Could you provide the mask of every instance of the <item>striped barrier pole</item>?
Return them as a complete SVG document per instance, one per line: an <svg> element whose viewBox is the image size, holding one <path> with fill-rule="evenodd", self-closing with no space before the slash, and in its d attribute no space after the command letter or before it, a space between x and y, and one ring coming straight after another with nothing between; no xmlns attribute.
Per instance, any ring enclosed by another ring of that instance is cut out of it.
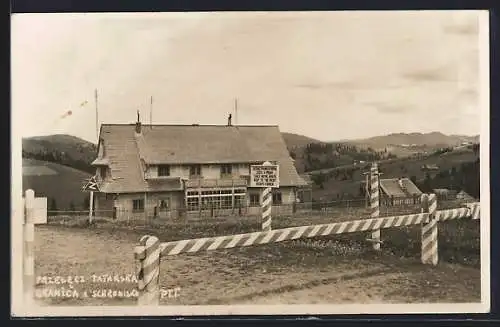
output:
<svg viewBox="0 0 500 327"><path fill-rule="evenodd" d="M136 269L138 284L138 290L139 294L138 301L138 305L159 305L159 297L160 293L159 284L160 256L160 243L157 237L148 235L144 235L139 241L139 245L135 247L134 253L136 261Z"/></svg>
<svg viewBox="0 0 500 327"><path fill-rule="evenodd" d="M272 217L271 213L272 211L272 189L270 188L264 188L262 194L262 230L265 231L270 231L271 229Z"/></svg>
<svg viewBox="0 0 500 327"><path fill-rule="evenodd" d="M435 266L438 262L438 226L439 216L436 212L437 208L437 199L436 194L423 194L422 197L422 203L423 211L429 214L428 220L422 223L421 242L421 260L423 264L430 264Z"/></svg>
<svg viewBox="0 0 500 327"><path fill-rule="evenodd" d="M25 302L30 303L33 301L35 283L34 268L34 210L35 194L32 189L28 189L25 193L25 207L23 233L24 235L23 250L23 287Z"/></svg>
<svg viewBox="0 0 500 327"><path fill-rule="evenodd" d="M265 231L269 231L273 228L271 227L272 223L272 189L271 187L267 187L262 189L262 230ZM268 166L272 165L271 162L267 161L263 163L263 166Z"/></svg>
<svg viewBox="0 0 500 327"><path fill-rule="evenodd" d="M380 215L379 202L379 176L378 167L377 163L373 163L371 168L370 177L370 198L371 218L378 218ZM372 231L370 242L373 242L373 250L380 250L381 238L381 234L380 229Z"/></svg>

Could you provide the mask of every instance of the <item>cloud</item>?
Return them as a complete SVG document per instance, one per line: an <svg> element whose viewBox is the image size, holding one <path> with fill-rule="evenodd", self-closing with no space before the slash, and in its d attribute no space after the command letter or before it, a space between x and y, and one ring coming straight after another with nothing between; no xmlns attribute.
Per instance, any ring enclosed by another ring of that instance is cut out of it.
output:
<svg viewBox="0 0 500 327"><path fill-rule="evenodd" d="M380 113L383 114L405 114L411 112L415 109L412 105L409 105L405 104L405 105L389 103L385 102L365 102L364 105L367 106L374 108Z"/></svg>
<svg viewBox="0 0 500 327"><path fill-rule="evenodd" d="M440 82L444 81L447 82L456 80L456 75L454 76L454 70L449 68L448 66L440 66L442 67L423 69L410 71L402 74L403 79L419 82Z"/></svg>
<svg viewBox="0 0 500 327"><path fill-rule="evenodd" d="M360 78L360 79L356 81L352 80L336 81L332 82L307 82L296 84L294 84L294 87L307 89L314 90L324 89L351 90L362 90L385 89L395 89L405 87L402 83L397 84L393 83L389 83L385 81L386 84L378 82L376 83L369 81L370 80Z"/></svg>
<svg viewBox="0 0 500 327"><path fill-rule="evenodd" d="M467 35L477 35L479 32L479 25L477 21L475 21L470 23L464 24L454 24L444 25L442 30L446 33L450 34Z"/></svg>

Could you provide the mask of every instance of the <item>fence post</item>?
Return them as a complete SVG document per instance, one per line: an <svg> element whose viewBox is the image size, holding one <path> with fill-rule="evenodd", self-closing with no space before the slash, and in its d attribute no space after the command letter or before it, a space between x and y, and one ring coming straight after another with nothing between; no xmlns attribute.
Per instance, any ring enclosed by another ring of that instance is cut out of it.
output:
<svg viewBox="0 0 500 327"><path fill-rule="evenodd" d="M92 191L90 191L89 200L89 224L92 223L93 213L93 209L94 203L93 205L94 197L94 192Z"/></svg>
<svg viewBox="0 0 500 327"><path fill-rule="evenodd" d="M438 261L438 226L436 217L437 203L437 199L436 194L423 194L421 200L423 212L429 213L429 217L427 222L422 223L421 242L421 260L423 264L437 265Z"/></svg>
<svg viewBox="0 0 500 327"><path fill-rule="evenodd" d="M35 193L31 188L25 191L25 201L24 224L23 228L24 240L23 245L24 249L23 264L23 290L25 303L31 303L33 300L35 283L34 268L34 211Z"/></svg>
<svg viewBox="0 0 500 327"><path fill-rule="evenodd" d="M373 163L371 169L370 177L371 185L370 200L371 214L371 218L379 218L380 214L380 210L379 206L380 202L379 193L379 176L377 163ZM374 250L380 250L380 245L381 241L380 240L381 236L380 229L372 231L371 238L372 244Z"/></svg>
<svg viewBox="0 0 500 327"><path fill-rule="evenodd" d="M135 247L134 255L136 262L136 269L138 284L138 290L139 294L138 299L138 305L158 305L160 292L159 287L160 253L160 243L157 237L146 235L139 240L139 245Z"/></svg>

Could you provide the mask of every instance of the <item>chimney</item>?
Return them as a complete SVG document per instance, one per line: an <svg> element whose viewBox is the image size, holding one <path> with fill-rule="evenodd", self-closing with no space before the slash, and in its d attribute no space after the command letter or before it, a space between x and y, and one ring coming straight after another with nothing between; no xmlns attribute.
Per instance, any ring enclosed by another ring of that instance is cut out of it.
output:
<svg viewBox="0 0 500 327"><path fill-rule="evenodd" d="M135 125L135 131L137 134L141 134L141 129L140 114L138 109L137 114L137 121Z"/></svg>
<svg viewBox="0 0 500 327"><path fill-rule="evenodd" d="M404 190L405 189L402 178L400 178L398 179L398 183L400 187L400 188Z"/></svg>
<svg viewBox="0 0 500 327"><path fill-rule="evenodd" d="M231 123L232 118L232 114L229 114L228 119L227 126L232 126L232 121Z"/></svg>

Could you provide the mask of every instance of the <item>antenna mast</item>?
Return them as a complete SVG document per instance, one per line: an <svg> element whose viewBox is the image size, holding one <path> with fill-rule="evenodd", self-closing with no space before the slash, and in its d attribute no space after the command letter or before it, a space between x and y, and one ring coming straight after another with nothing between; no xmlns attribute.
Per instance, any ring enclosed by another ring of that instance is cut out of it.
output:
<svg viewBox="0 0 500 327"><path fill-rule="evenodd" d="M96 88L95 90L95 108L96 112L95 116L96 122L95 120L96 128L96 136L98 142L99 140L99 126L98 109L98 92Z"/></svg>
<svg viewBox="0 0 500 327"><path fill-rule="evenodd" d="M234 102L235 118L235 125L237 125L237 119L238 107L237 98L235 98Z"/></svg>
<svg viewBox="0 0 500 327"><path fill-rule="evenodd" d="M153 98L151 95L150 100L150 127L152 130L152 118L153 102Z"/></svg>

